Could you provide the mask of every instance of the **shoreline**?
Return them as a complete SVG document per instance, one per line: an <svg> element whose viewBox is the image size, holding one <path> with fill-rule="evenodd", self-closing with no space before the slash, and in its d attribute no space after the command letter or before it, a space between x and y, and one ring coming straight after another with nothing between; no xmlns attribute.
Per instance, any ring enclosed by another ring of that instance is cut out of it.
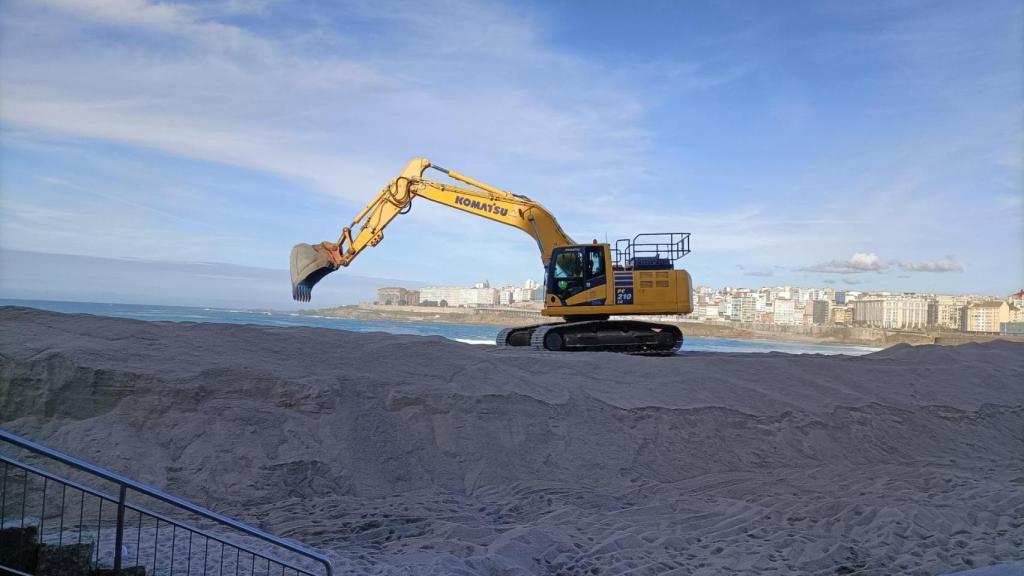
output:
<svg viewBox="0 0 1024 576"><path fill-rule="evenodd" d="M862 347L882 349L899 344L921 345L926 344L952 345L997 341L1024 342L1024 337L950 332L908 332L856 326L791 326L748 324L720 322L711 323L688 320L668 320L655 318L651 319L680 326L686 337L702 337L754 342L765 342ZM555 321L555 318L539 316L539 310L515 310L510 314L503 314L500 310L483 312L471 309L402 307L397 309L375 306L346 305L336 308L288 310L266 308L239 310L223 308L204 308L200 309L264 315L401 323L417 323L471 327L508 327ZM163 309L187 309L196 307L134 304L94 303L14 299L0 299L3 305L47 309L59 312L111 315L107 307L142 307L151 306ZM122 311L118 316L147 320L166 320L160 312L141 314ZM177 321L192 319L183 317Z"/></svg>
<svg viewBox="0 0 1024 576"><path fill-rule="evenodd" d="M853 326L794 326L718 323L683 320L664 322L681 327L685 336L723 338L754 341L761 340L827 345L865 346L882 349L899 344L922 345L927 344L954 345L1002 340L1024 342L1024 338L991 334L974 334L955 332L917 332ZM421 322L445 324L484 325L503 327L520 326L556 320L538 315L518 316L496 312L480 312L438 308L423 310L410 310L408 306L393 310L353 305L333 308L297 311L299 315L360 320L402 322Z"/></svg>

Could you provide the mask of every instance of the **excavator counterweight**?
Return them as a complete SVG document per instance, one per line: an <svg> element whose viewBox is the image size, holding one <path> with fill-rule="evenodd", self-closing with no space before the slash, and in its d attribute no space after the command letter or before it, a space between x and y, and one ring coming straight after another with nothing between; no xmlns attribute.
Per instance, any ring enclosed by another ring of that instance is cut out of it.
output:
<svg viewBox="0 0 1024 576"><path fill-rule="evenodd" d="M294 300L309 302L313 286L329 274L350 263L367 247L377 246L383 238L383 230L397 215L407 213L414 198L419 197L465 212L520 229L536 241L545 273L544 316L561 317L566 321L503 330L497 337L497 346L556 351L609 351L633 354L672 354L680 348L684 336L676 325L610 318L613 314L631 316L685 314L691 312L691 278L685 270L674 270L674 262L689 253L689 233L643 234L611 244L579 244L571 239L545 207L525 196L513 194L418 158L410 162L398 177L391 181L344 229L337 242L297 245L292 249L290 269ZM469 186L461 186L427 180L422 175L430 167Z"/></svg>

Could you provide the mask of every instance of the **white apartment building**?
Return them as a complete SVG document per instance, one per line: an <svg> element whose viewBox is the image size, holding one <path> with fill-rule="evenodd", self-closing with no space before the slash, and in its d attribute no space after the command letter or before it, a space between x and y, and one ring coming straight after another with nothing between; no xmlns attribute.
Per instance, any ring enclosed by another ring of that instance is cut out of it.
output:
<svg viewBox="0 0 1024 576"><path fill-rule="evenodd" d="M883 314L883 328L925 328L928 324L928 299L923 297L904 297L897 296L884 299L886 304Z"/></svg>
<svg viewBox="0 0 1024 576"><path fill-rule="evenodd" d="M716 320L719 318L719 308L718 304L704 304L695 307L695 311L698 318Z"/></svg>
<svg viewBox="0 0 1024 576"><path fill-rule="evenodd" d="M809 291L811 301L824 300L832 300L832 295L825 289L818 288L814 288Z"/></svg>
<svg viewBox="0 0 1024 576"><path fill-rule="evenodd" d="M503 306L508 306L515 302L515 294L517 287L513 285L507 285L499 288L499 304Z"/></svg>
<svg viewBox="0 0 1024 576"><path fill-rule="evenodd" d="M799 305L806 305L807 302L813 300L813 296L816 290L812 289L799 288L795 291L797 292L796 299Z"/></svg>
<svg viewBox="0 0 1024 576"><path fill-rule="evenodd" d="M743 322L756 322L756 304L757 300L755 296L748 295L738 297L734 297L730 318L733 320Z"/></svg>
<svg viewBox="0 0 1024 576"><path fill-rule="evenodd" d="M918 296L888 296L881 298L875 298L853 301L854 323L890 329L923 328L928 325L928 317L929 299Z"/></svg>
<svg viewBox="0 0 1024 576"><path fill-rule="evenodd" d="M703 298L706 300L717 294L717 290L711 287L705 286L697 286L694 290L698 298Z"/></svg>
<svg viewBox="0 0 1024 576"><path fill-rule="evenodd" d="M754 295L756 300L755 305L756 311L762 313L766 311L768 307L768 300L769 294L763 291L759 291L758 293Z"/></svg>
<svg viewBox="0 0 1024 576"><path fill-rule="evenodd" d="M727 296L726 298L722 300L719 304L719 309L720 315L730 319L733 317L733 300L731 296Z"/></svg>
<svg viewBox="0 0 1024 576"><path fill-rule="evenodd" d="M773 304L773 323L781 325L795 325L803 323L803 307L799 307L799 314L796 313L798 309L795 301L787 298L776 298Z"/></svg>
<svg viewBox="0 0 1024 576"><path fill-rule="evenodd" d="M491 306L498 304L499 300L499 290L487 287L475 287L471 288L461 287L425 287L420 290L420 303L430 302L451 307L468 307Z"/></svg>
<svg viewBox="0 0 1024 576"><path fill-rule="evenodd" d="M513 298L514 302L526 302L536 300L543 300L543 288L531 288L523 287L521 288L516 288L513 294Z"/></svg>
<svg viewBox="0 0 1024 576"><path fill-rule="evenodd" d="M769 301L774 301L781 298L784 299L792 299L793 296L791 288L787 286L783 287L774 287L769 290Z"/></svg>

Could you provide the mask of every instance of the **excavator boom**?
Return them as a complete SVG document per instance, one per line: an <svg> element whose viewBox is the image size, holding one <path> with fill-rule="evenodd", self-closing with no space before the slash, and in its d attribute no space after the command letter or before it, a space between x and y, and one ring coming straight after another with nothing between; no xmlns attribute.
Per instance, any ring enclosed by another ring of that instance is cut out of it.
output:
<svg viewBox="0 0 1024 576"><path fill-rule="evenodd" d="M397 215L406 213L415 197L422 197L431 201L520 229L535 239L545 266L554 248L575 243L565 233L554 217L544 207L525 196L513 194L488 185L454 171L437 166L422 158L417 158L408 163L400 175L389 183L353 220L336 242L324 242L315 245L299 244L292 249L290 268L294 299L303 302L311 300L312 287L330 273L350 264L367 246L376 246L382 239L384 230ZM470 186L467 187L441 183L422 178L423 173L431 168Z"/></svg>

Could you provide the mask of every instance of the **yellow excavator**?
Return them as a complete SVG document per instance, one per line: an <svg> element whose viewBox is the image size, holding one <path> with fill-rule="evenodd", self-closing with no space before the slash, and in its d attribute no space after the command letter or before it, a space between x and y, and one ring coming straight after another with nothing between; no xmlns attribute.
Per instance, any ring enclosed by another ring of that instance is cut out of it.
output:
<svg viewBox="0 0 1024 576"><path fill-rule="evenodd" d="M686 314L692 312L690 275L686 270L674 270L675 261L689 253L689 233L640 234L631 239L618 240L614 246L607 243L580 244L572 240L544 207L527 197L496 188L418 157L411 161L353 220L336 242L297 245L292 249L290 268L294 300L309 302L313 286L328 274L350 264L368 246L376 246L382 241L384 228L397 216L409 212L414 197L422 198L522 230L537 242L545 272L544 316L562 317L565 321L504 329L497 336L496 345L554 351L608 351L647 355L675 354L684 338L678 326L627 319L609 319L614 316ZM461 186L424 179L426 169L433 169L469 186Z"/></svg>

